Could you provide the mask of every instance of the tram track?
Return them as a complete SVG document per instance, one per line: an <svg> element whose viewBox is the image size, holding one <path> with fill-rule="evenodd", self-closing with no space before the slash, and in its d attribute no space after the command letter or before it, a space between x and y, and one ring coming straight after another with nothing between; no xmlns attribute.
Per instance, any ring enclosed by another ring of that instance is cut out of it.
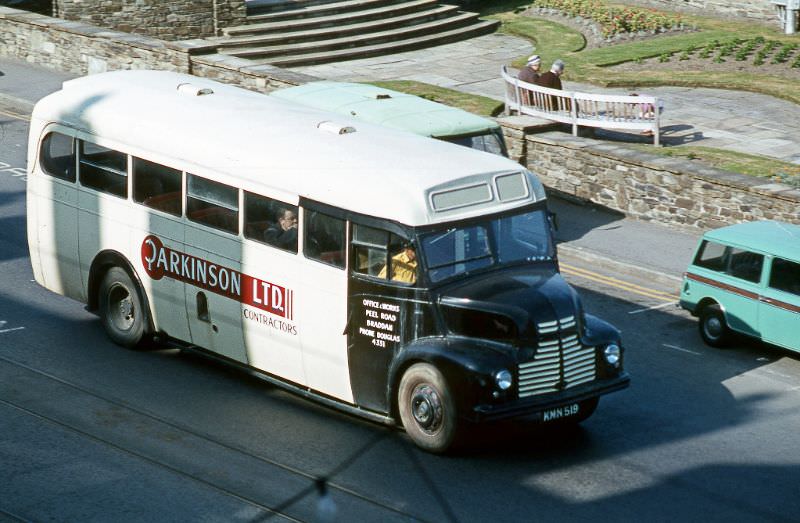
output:
<svg viewBox="0 0 800 523"><path fill-rule="evenodd" d="M1 355L0 361L17 369L28 373L24 380L44 380L48 382L38 389L36 398L48 397L47 390L54 388L68 388L59 397L61 401L77 393L80 397L77 402L91 407L93 423L81 423L79 415L68 414L62 405L49 413L45 403L21 394L16 398L10 398L6 391L0 399L0 404L32 417L179 476L261 511L252 521L307 521L292 512L292 505L286 506L285 501L293 498L298 507L305 497L296 495L305 491L312 492L319 476L254 452L232 443L115 398L97 392L50 373ZM382 521L428 521L416 515L343 485L326 476L326 485L334 498L346 497L359 506L355 511L380 512ZM264 477L286 476L280 481L284 491L279 494L264 491L246 477L231 476L236 470L243 471L236 463L248 464L246 475L251 475L253 480ZM109 431L104 429L100 414L113 412L118 429ZM202 457L220 456L206 464L199 464L186 457L203 448ZM8 372L0 367L0 382L9 387ZM120 434L127 429L140 437L135 441ZM376 444L385 438L377 437L370 442ZM232 478L227 482L220 480L226 477ZM10 387L13 392L22 388ZM166 446L159 452L158 446ZM367 450L361 447L357 453ZM156 444L147 446L146 441Z"/></svg>

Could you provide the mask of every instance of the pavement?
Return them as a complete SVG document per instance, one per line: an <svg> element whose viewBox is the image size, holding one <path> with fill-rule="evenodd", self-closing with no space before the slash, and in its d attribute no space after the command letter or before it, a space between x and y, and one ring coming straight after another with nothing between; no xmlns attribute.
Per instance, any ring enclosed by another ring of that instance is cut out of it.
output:
<svg viewBox="0 0 800 523"><path fill-rule="evenodd" d="M692 144L762 155L800 164L800 108L795 104L769 96L755 93L714 89L674 87L657 87L645 89L605 88L569 81L569 62L562 82L566 90L623 95L633 92L655 96L663 100L665 109L662 118L662 144L667 145ZM532 54L534 48L526 39L495 33L465 41L426 49L373 58L294 68L293 70L329 80L346 81L414 80L473 94L478 94L503 101L504 89L500 74L501 65L508 65L518 57Z"/></svg>
<svg viewBox="0 0 800 523"><path fill-rule="evenodd" d="M675 288L691 257L701 232L696 230L683 229L627 218L623 214L592 204L583 205L552 197L548 205L557 215L558 229L556 234L561 258L570 263L582 263L611 272L632 275ZM0 141L6 139L3 129L4 116L29 117L33 104L45 95L60 89L62 82L75 76L31 64L0 58ZM429 52L438 52L438 47Z"/></svg>

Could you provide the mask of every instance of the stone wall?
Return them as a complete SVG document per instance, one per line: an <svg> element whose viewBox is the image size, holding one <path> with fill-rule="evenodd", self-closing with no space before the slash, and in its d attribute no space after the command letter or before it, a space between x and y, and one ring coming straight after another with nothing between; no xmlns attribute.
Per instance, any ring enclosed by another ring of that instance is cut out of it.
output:
<svg viewBox="0 0 800 523"><path fill-rule="evenodd" d="M651 7L667 10L682 11L710 16L758 20L775 24L779 24L777 9L767 0L623 0L617 3Z"/></svg>
<svg viewBox="0 0 800 523"><path fill-rule="evenodd" d="M201 40L170 42L150 37L108 30L80 22L63 20L0 6L0 55L80 75L123 69L152 69L169 70L209 77L258 91L267 92L276 88L300 84L319 79L270 66L251 66L249 62L233 57L213 53L214 49Z"/></svg>
<svg viewBox="0 0 800 523"><path fill-rule="evenodd" d="M85 23L129 33L146 35L165 40L177 40L197 38L219 35L222 28L245 23L246 9L244 0L175 0L171 1L155 0L53 0L54 15L67 20L80 21Z"/></svg>
<svg viewBox="0 0 800 523"><path fill-rule="evenodd" d="M660 156L632 149L626 146L584 138L577 138L562 132L531 133L533 129L518 118L501 119L511 152L530 170L538 175L548 189L572 198L597 203L640 219L707 229L756 219L774 219L800 224L800 191L779 183L702 166L688 160Z"/></svg>

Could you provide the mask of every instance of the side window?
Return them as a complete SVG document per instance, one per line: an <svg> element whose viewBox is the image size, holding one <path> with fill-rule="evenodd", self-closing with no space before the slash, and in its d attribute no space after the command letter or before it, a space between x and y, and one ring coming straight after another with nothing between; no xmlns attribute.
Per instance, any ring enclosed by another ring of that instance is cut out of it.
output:
<svg viewBox="0 0 800 523"><path fill-rule="evenodd" d="M778 258L774 258L772 264L772 268L768 286L772 288L800 296L800 263L790 261Z"/></svg>
<svg viewBox="0 0 800 523"><path fill-rule="evenodd" d="M181 208L182 172L153 162L134 157L132 161L133 185L133 200L151 208L177 216L181 216Z"/></svg>
<svg viewBox="0 0 800 523"><path fill-rule="evenodd" d="M416 259L415 252L409 242L405 241L400 237L383 230L356 224L353 229L353 272L385 280L403 283L416 283Z"/></svg>
<svg viewBox="0 0 800 523"><path fill-rule="evenodd" d="M187 174L187 194L186 213L188 218L192 221L234 234L238 234L238 216L239 212L237 188L216 182L191 174Z"/></svg>
<svg viewBox="0 0 800 523"><path fill-rule="evenodd" d="M244 198L244 237L295 253L297 252L297 207L283 202L251 193L245 191Z"/></svg>
<svg viewBox="0 0 800 523"><path fill-rule="evenodd" d="M345 268L345 247L346 243L345 232L345 221L316 211L305 210L304 221L304 252L308 258L341 268Z"/></svg>
<svg viewBox="0 0 800 523"><path fill-rule="evenodd" d="M82 185L99 191L123 198L127 198L127 155L123 153L81 140L79 151L79 178Z"/></svg>
<svg viewBox="0 0 800 523"><path fill-rule="evenodd" d="M353 271L359 274L377 277L383 269L384 272L383 279L386 278L384 269L388 262L387 251L389 232L357 224L353 228L353 237L352 241L353 249Z"/></svg>
<svg viewBox="0 0 800 523"><path fill-rule="evenodd" d="M40 152L40 163L44 172L51 176L68 181L73 182L76 180L75 170L76 159L74 138L57 132L50 132L42 141Z"/></svg>
<svg viewBox="0 0 800 523"><path fill-rule="evenodd" d="M732 276L746 280L757 284L760 280L764 258L763 255L740 249L732 248L729 257L729 269L727 272Z"/></svg>
<svg viewBox="0 0 800 523"><path fill-rule="evenodd" d="M723 271L725 267L725 260L726 246L706 240L702 244L694 261L695 265L708 269L718 271Z"/></svg>

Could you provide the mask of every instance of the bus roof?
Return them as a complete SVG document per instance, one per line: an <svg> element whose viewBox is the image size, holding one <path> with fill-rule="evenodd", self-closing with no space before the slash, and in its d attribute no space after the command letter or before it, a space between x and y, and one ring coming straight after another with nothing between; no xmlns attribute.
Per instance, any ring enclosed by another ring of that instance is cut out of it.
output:
<svg viewBox="0 0 800 523"><path fill-rule="evenodd" d="M498 156L335 115L208 79L173 72L140 70L103 73L66 81L63 89L42 99L33 110L32 128L56 122L99 137L131 154L147 155L148 159L200 175L211 175L223 182L254 191L279 193L296 198L303 197L365 214L417 226L514 208L545 198L540 181L513 161ZM514 172L527 188L523 196L507 174ZM484 183L488 189L474 189Z"/></svg>
<svg viewBox="0 0 800 523"><path fill-rule="evenodd" d="M800 226L793 224L775 221L766 220L748 222L732 225L709 231L704 234L705 239L714 240L747 249L751 249L800 262Z"/></svg>
<svg viewBox="0 0 800 523"><path fill-rule="evenodd" d="M324 81L320 81L274 91L272 96L340 114L352 115L357 119L436 138L482 134L499 129L499 124L492 120L478 116L463 110L435 102L416 96L368 84Z"/></svg>

